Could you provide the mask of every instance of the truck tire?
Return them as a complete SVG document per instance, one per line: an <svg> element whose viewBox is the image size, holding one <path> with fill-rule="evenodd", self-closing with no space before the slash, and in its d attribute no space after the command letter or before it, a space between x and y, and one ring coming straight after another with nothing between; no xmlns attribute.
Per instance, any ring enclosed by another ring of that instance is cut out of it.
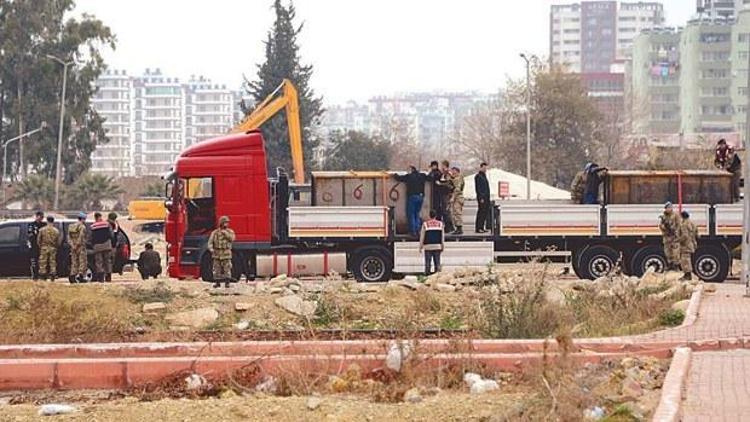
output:
<svg viewBox="0 0 750 422"><path fill-rule="evenodd" d="M393 266L393 259L391 254L386 248L370 247L357 250L352 254L353 260L351 268L356 280L360 282L381 282L388 281L391 277Z"/></svg>
<svg viewBox="0 0 750 422"><path fill-rule="evenodd" d="M693 254L693 269L698 278L706 282L724 282L729 274L729 269L731 262L730 253L722 246L707 246L699 247L697 251Z"/></svg>
<svg viewBox="0 0 750 422"><path fill-rule="evenodd" d="M632 275L638 277L642 277L646 272L648 268L653 268L655 272L664 272L667 267L667 260L662 247L653 245L645 246L638 250L634 255L631 262Z"/></svg>
<svg viewBox="0 0 750 422"><path fill-rule="evenodd" d="M213 282L213 268L212 257L210 252L205 252L201 260L200 270L201 278L204 282Z"/></svg>
<svg viewBox="0 0 750 422"><path fill-rule="evenodd" d="M580 279L584 279L587 278L582 275L581 268L580 259L582 255L588 248L586 245L581 251L573 252L571 258L571 266L575 275Z"/></svg>
<svg viewBox="0 0 750 422"><path fill-rule="evenodd" d="M581 278L593 280L610 274L615 270L619 260L619 253L608 246L597 245L586 248L581 254L579 262L579 269Z"/></svg>

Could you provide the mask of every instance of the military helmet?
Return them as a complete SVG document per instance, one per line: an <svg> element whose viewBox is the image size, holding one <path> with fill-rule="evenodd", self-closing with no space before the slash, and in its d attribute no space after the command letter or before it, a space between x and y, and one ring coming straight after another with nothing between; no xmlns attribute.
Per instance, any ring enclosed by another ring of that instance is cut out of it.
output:
<svg viewBox="0 0 750 422"><path fill-rule="evenodd" d="M228 216L221 216L219 220L219 225L227 223L231 222Z"/></svg>
<svg viewBox="0 0 750 422"><path fill-rule="evenodd" d="M108 215L108 220L114 221L118 218L118 214L114 212L110 212Z"/></svg>

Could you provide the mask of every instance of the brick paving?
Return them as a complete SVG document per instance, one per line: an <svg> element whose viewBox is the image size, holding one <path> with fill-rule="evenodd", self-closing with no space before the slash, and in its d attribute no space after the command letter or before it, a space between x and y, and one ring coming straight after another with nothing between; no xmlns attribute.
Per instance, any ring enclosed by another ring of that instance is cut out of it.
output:
<svg viewBox="0 0 750 422"><path fill-rule="evenodd" d="M745 421L750 420L750 350L735 350L719 352L701 352L693 353L685 388L685 397L682 408L683 421Z"/></svg>
<svg viewBox="0 0 750 422"><path fill-rule="evenodd" d="M680 342L704 340L715 340L729 338L734 338L750 336L750 298L744 298L745 286L737 284L721 284L717 285L709 285L717 287L714 293L704 292L699 310L698 317L693 325L632 337L638 342L660 342L669 341Z"/></svg>
<svg viewBox="0 0 750 422"><path fill-rule="evenodd" d="M693 353L684 387L684 399L682 403L682 421L750 421L750 350L737 349L724 351L697 351ZM664 340L714 340L733 337L746 337L750 335L750 298L743 297L745 290L744 286L735 284L718 285L715 293L704 294L697 320L693 326L641 336L645 341Z"/></svg>

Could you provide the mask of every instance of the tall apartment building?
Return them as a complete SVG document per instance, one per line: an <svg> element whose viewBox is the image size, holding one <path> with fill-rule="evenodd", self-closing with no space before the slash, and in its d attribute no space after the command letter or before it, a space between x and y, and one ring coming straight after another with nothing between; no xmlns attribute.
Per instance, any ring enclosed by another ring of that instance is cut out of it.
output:
<svg viewBox="0 0 750 422"><path fill-rule="evenodd" d="M673 29L651 31L640 35L635 39L630 74L630 87L628 103L631 108L632 129L635 134L660 133L679 133L681 123L680 96L680 48L681 33Z"/></svg>
<svg viewBox="0 0 750 422"><path fill-rule="evenodd" d="M213 84L210 79L201 76L191 78L186 86L185 95L185 116L186 120L185 129L185 147L196 143L225 134L232 125L235 119L234 112L234 93L226 88L226 85Z"/></svg>
<svg viewBox="0 0 750 422"><path fill-rule="evenodd" d="M730 93L732 79L730 58L732 46L732 26L721 20L715 21L691 22L685 27L681 35L680 52L682 77L681 81L681 125L680 132L689 134L732 131L732 107Z"/></svg>
<svg viewBox="0 0 750 422"><path fill-rule="evenodd" d="M612 65L630 58L633 40L643 30L659 27L664 24L664 12L662 3L650 2L584 1L584 2L551 6L550 21L550 59L552 63L566 65L572 73L609 73Z"/></svg>
<svg viewBox="0 0 750 422"><path fill-rule="evenodd" d="M92 156L92 171L114 177L123 177L132 173L131 136L133 128L131 116L132 106L132 80L125 71L115 70L107 70L99 78L97 84L98 90L92 101L93 106L100 116L105 119L103 126L107 133L108 142L98 144Z"/></svg>
<svg viewBox="0 0 750 422"><path fill-rule="evenodd" d="M733 125L735 130L741 133L743 137L746 133L746 127L748 100L748 67L750 51L750 8L739 11L732 33L733 48L731 54L732 80L729 94L734 113L732 119Z"/></svg>
<svg viewBox="0 0 750 422"><path fill-rule="evenodd" d="M687 26L680 30L646 32L636 38L630 77L632 88L631 102L634 132L638 134L659 134L680 133L686 135L705 133L721 133L735 131L745 118L737 110L746 103L745 96L747 73L742 71L747 68L747 39L746 34L750 27L743 27L721 17L711 20L702 17L688 22ZM739 14L745 17L750 11Z"/></svg>
<svg viewBox="0 0 750 422"><path fill-rule="evenodd" d="M186 146L225 134L244 114L239 110L240 92L227 89L225 85L218 85L203 77L192 78L186 83L180 82L179 78L167 76L158 69L146 69L143 75L134 77L123 71L107 71L97 79L98 92L93 100L93 107L106 119L104 125L110 142L98 145L92 157L92 171L117 177L164 174L173 164L176 157Z"/></svg>
<svg viewBox="0 0 750 422"><path fill-rule="evenodd" d="M185 144L185 127L184 123L185 109L185 93L179 79L166 76L158 68L154 70L146 69L144 75L135 79L133 83L135 96L134 117L135 122L134 153L134 169L136 175L152 175L165 173L173 163Z"/></svg>
<svg viewBox="0 0 750 422"><path fill-rule="evenodd" d="M721 19L726 20L734 20L737 16L738 12L742 10L745 6L750 5L750 0L698 0L697 12L700 17L704 17L713 20Z"/></svg>

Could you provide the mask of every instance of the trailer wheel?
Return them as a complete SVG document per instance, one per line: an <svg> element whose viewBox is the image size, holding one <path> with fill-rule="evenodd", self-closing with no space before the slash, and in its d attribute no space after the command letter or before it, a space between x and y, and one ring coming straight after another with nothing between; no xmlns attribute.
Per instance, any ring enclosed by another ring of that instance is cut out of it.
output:
<svg viewBox="0 0 750 422"><path fill-rule="evenodd" d="M631 265L633 276L642 277L647 271L650 268L659 273L665 272L667 268L667 260L662 248L661 247L650 245L652 246L646 246L638 250L633 257Z"/></svg>
<svg viewBox="0 0 750 422"><path fill-rule="evenodd" d="M210 252L205 252L201 260L200 270L201 278L204 282L213 282L213 268L212 257Z"/></svg>
<svg viewBox="0 0 750 422"><path fill-rule="evenodd" d="M715 246L705 246L699 248L693 255L693 267L694 271L699 278L706 282L724 282L728 275L731 261L729 252L723 248Z"/></svg>
<svg viewBox="0 0 750 422"><path fill-rule="evenodd" d="M579 251L573 253L571 257L571 265L575 275L580 279L585 279L581 270L581 265L580 260L582 253L588 249L587 245L583 250Z"/></svg>
<svg viewBox="0 0 750 422"><path fill-rule="evenodd" d="M391 276L393 265L393 261L390 252L383 248L365 248L354 252L353 259L352 271L357 281L364 282L379 282L388 281Z"/></svg>
<svg viewBox="0 0 750 422"><path fill-rule="evenodd" d="M579 270L582 278L594 280L608 275L614 271L619 260L619 254L612 248L605 246L598 245L586 248L581 255L579 263Z"/></svg>

